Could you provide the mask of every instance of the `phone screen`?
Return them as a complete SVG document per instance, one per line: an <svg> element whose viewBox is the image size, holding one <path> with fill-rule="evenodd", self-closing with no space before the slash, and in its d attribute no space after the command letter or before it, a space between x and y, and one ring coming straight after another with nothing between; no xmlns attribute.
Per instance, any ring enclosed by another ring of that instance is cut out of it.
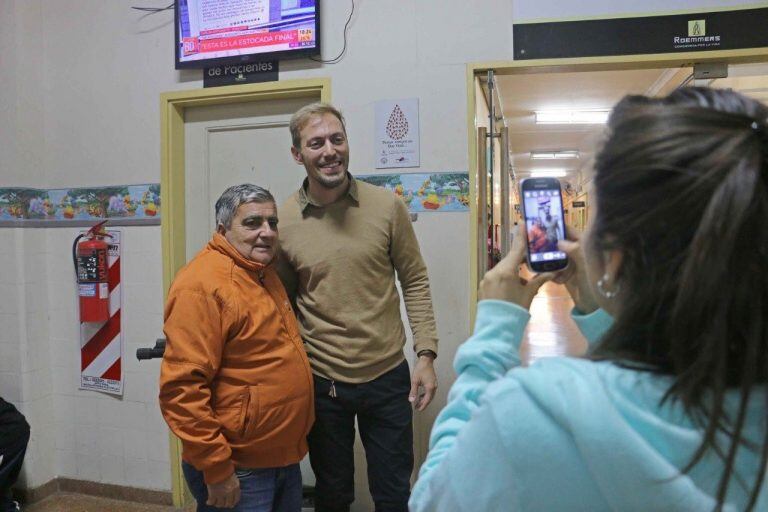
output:
<svg viewBox="0 0 768 512"><path fill-rule="evenodd" d="M566 260L566 254L558 249L557 242L565 238L565 233L561 193L559 187L552 189L524 190L523 194L525 218L527 232L529 261L533 270L547 270L556 268L551 264Z"/></svg>

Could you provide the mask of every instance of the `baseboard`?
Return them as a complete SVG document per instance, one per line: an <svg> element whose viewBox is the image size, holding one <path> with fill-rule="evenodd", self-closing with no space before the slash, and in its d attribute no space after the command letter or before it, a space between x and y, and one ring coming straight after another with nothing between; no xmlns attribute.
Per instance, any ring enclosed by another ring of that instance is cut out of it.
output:
<svg viewBox="0 0 768 512"><path fill-rule="evenodd" d="M22 489L14 488L13 493L14 497L24 503L33 503L39 501L59 491L59 484L58 479L54 479L42 485L32 489Z"/></svg>
<svg viewBox="0 0 768 512"><path fill-rule="evenodd" d="M14 489L14 494L24 502L28 504L40 501L57 492L68 492L101 497L148 504L161 505L173 505L172 493L168 491L160 491L80 480L59 477L33 489Z"/></svg>

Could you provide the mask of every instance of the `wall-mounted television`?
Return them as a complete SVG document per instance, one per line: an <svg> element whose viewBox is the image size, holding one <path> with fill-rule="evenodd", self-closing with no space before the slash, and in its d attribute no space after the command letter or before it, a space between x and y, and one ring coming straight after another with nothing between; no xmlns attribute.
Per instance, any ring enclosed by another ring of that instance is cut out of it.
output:
<svg viewBox="0 0 768 512"><path fill-rule="evenodd" d="M320 54L319 21L319 0L175 0L175 41L176 69L193 68L202 68L257 61L311 56Z"/></svg>

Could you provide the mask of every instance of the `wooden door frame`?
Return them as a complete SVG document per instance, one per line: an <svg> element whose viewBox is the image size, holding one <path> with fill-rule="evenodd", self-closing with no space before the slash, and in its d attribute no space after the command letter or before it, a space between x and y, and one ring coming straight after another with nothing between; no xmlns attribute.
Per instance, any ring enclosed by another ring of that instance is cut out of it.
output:
<svg viewBox="0 0 768 512"><path fill-rule="evenodd" d="M197 89L162 93L160 97L161 129L161 202L163 213L161 227L164 300L176 272L186 263L185 200L185 110L189 108L237 103L313 97L325 102L331 102L331 78L316 78L230 86L205 89ZM185 484L181 466L181 443L172 433L170 437L170 462L171 466L173 503L178 507L184 506L189 498L185 492ZM286 145L289 140L286 132Z"/></svg>
<svg viewBox="0 0 768 512"><path fill-rule="evenodd" d="M732 64L768 62L768 47L750 49L638 55L509 61L497 61L473 63L468 64L466 70L468 159L468 164L470 183L470 232L469 255L470 301L469 305L470 326L474 325L477 297L478 279L477 275L479 246L477 225L478 203L477 190L478 176L477 137L475 80L493 69L495 76L586 71L629 70L691 66L696 63L715 62L724 62Z"/></svg>

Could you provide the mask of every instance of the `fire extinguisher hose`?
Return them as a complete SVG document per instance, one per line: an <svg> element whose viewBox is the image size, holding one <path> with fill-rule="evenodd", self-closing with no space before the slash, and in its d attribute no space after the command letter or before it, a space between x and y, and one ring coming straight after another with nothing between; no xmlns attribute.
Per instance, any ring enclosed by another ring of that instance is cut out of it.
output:
<svg viewBox="0 0 768 512"><path fill-rule="evenodd" d="M72 255L74 267L76 277L76 281L78 278L77 255L77 246L80 239L86 236L84 233L80 233L75 239L72 248Z"/></svg>

